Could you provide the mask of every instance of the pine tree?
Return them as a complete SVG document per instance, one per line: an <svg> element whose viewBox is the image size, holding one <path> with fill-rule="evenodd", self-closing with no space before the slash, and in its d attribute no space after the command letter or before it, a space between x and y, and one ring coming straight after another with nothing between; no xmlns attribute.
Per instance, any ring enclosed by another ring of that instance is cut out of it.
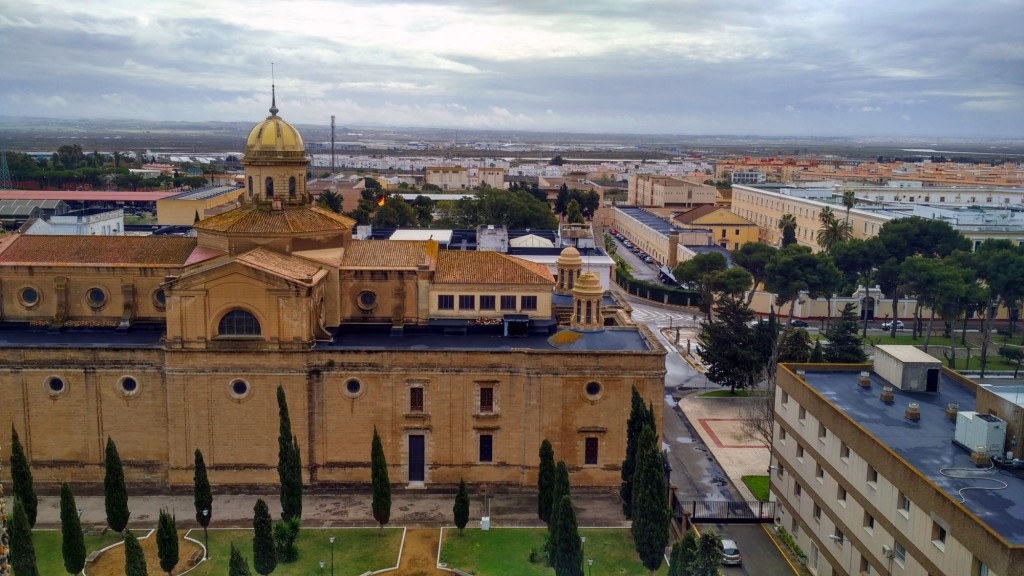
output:
<svg viewBox="0 0 1024 576"><path fill-rule="evenodd" d="M254 567L257 573L266 576L273 572L278 562L277 553L273 537L272 519L265 501L259 499L254 507L254 522L253 557Z"/></svg>
<svg viewBox="0 0 1024 576"><path fill-rule="evenodd" d="M176 528L176 521L174 515L161 508L159 514L158 525L156 537L157 539L158 553L161 569L171 576L173 570L179 561L179 545L178 534Z"/></svg>
<svg viewBox="0 0 1024 576"><path fill-rule="evenodd" d="M391 507L391 491L386 460L380 438L375 426L371 451L372 499L372 510L373 516L380 526L380 535L383 535L384 525L389 523Z"/></svg>
<svg viewBox="0 0 1024 576"><path fill-rule="evenodd" d="M825 361L823 351L821 345L820 340L816 340L809 359L809 363L824 363Z"/></svg>
<svg viewBox="0 0 1024 576"><path fill-rule="evenodd" d="M681 540L676 541L672 548L670 569L668 576L689 576L693 573L698 551L698 543L695 531L691 529L686 532Z"/></svg>
<svg viewBox="0 0 1024 576"><path fill-rule="evenodd" d="M561 502L562 498L566 496L571 496L571 489L568 470L567 466L564 461L559 461L556 466L554 483L551 490L552 510L552 516L548 526L549 530L549 539L547 549L547 558L549 566L554 566L555 558L557 551L557 539L560 533L558 525L560 518L556 513L557 503Z"/></svg>
<svg viewBox="0 0 1024 576"><path fill-rule="evenodd" d="M637 464L633 488L634 516L632 530L635 546L642 562L652 575L661 565L669 537L670 511L667 504L668 491L657 436L651 427L645 426L638 443Z"/></svg>
<svg viewBox="0 0 1024 576"><path fill-rule="evenodd" d="M690 574L694 576L717 576L720 572L722 556L722 548L720 536L712 530L708 530L701 534L699 538L696 542L695 555Z"/></svg>
<svg viewBox="0 0 1024 576"><path fill-rule="evenodd" d="M557 534L552 536L555 551L553 564L556 576L582 576L582 570L583 558L580 538L571 496L567 494L562 497L556 509L557 525Z"/></svg>
<svg viewBox="0 0 1024 576"><path fill-rule="evenodd" d="M553 487L555 474L554 453L550 442L544 438L539 451L539 455L540 461L538 471L538 517L548 525L550 522L552 511L551 491Z"/></svg>
<svg viewBox="0 0 1024 576"><path fill-rule="evenodd" d="M120 533L124 531L130 517L127 494L122 465L116 446L112 439L108 437L105 454L105 466L104 489L106 518L108 527L112 530Z"/></svg>
<svg viewBox="0 0 1024 576"><path fill-rule="evenodd" d="M470 503L469 498L464 480L460 478L460 482L453 507L454 522L461 535L469 519Z"/></svg>
<svg viewBox="0 0 1024 576"><path fill-rule="evenodd" d="M75 499L67 482L63 482L61 487L60 500L60 512L62 539L62 555L66 572L70 574L78 574L85 568L86 550Z"/></svg>
<svg viewBox="0 0 1024 576"><path fill-rule="evenodd" d="M627 436L626 455L621 467L621 474L622 482L620 488L620 497L622 501L623 513L627 519L632 517L632 485L636 462L637 441L642 430L646 416L646 410L643 399L634 385L632 389L631 408L630 415L627 421Z"/></svg>
<svg viewBox="0 0 1024 576"><path fill-rule="evenodd" d="M228 576L251 576L251 572L249 566L248 561L235 546L233 542L230 545L230 554L229 571Z"/></svg>
<svg viewBox="0 0 1024 576"><path fill-rule="evenodd" d="M36 555L31 530L25 509L19 498L15 495L9 530L10 565L17 576L39 576L36 561Z"/></svg>
<svg viewBox="0 0 1024 576"><path fill-rule="evenodd" d="M302 500L301 491L301 467L296 440L292 434L289 413L285 393L282 386L277 387L277 399L279 410L279 445L278 466L279 480L281 488L280 498L282 510L282 519L287 520L294 516L301 517Z"/></svg>
<svg viewBox="0 0 1024 576"><path fill-rule="evenodd" d="M830 326L824 335L828 342L823 351L824 359L830 363L862 363L868 360L862 346L862 342L858 334L859 326L852 304L847 304L843 309L838 319Z"/></svg>
<svg viewBox="0 0 1024 576"><path fill-rule="evenodd" d="M30 528L34 528L37 515L38 499L34 489L32 473L25 453L16 430L12 424L12 431L10 465L13 495L21 501L28 519Z"/></svg>
<svg viewBox="0 0 1024 576"><path fill-rule="evenodd" d="M126 530L124 539L125 557L125 576L148 576L148 569L145 554L137 539L130 530Z"/></svg>
<svg viewBox="0 0 1024 576"><path fill-rule="evenodd" d="M206 539L208 527L213 516L212 499L212 494L210 484L207 475L206 465L201 451L196 449L194 455L194 504L196 515L196 520L204 530L204 539Z"/></svg>

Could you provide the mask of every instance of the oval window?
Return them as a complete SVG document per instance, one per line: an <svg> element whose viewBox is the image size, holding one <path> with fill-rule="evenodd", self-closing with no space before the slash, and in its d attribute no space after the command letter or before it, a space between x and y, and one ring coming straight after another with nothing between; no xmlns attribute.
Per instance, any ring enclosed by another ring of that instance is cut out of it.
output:
<svg viewBox="0 0 1024 576"><path fill-rule="evenodd" d="M350 379L346 384L346 389L348 393L352 395L356 395L360 392L362 387L360 382L355 379Z"/></svg>
<svg viewBox="0 0 1024 576"><path fill-rule="evenodd" d="M50 376L45 383L45 388L48 394L53 398L57 398L63 396L68 391L68 385L62 378L55 376Z"/></svg>
<svg viewBox="0 0 1024 576"><path fill-rule="evenodd" d="M596 398L601 395L602 389L602 385L597 382L590 382L585 385L585 391L586 395L592 398Z"/></svg>
<svg viewBox="0 0 1024 576"><path fill-rule="evenodd" d="M106 301L106 293L100 288L92 288L88 290L87 295L88 302L91 307L97 308L103 306Z"/></svg>
<svg viewBox="0 0 1024 576"><path fill-rule="evenodd" d="M233 394L237 396L243 396L247 393L249 389L249 385L244 381L238 380L233 382L231 386Z"/></svg>
<svg viewBox="0 0 1024 576"><path fill-rule="evenodd" d="M34 288L28 287L22 290L20 294L20 298L22 302L25 306L33 306L38 303L39 299L38 292Z"/></svg>
<svg viewBox="0 0 1024 576"><path fill-rule="evenodd" d="M155 306L162 309L166 304L166 295L162 289L157 289L153 294L153 301Z"/></svg>
<svg viewBox="0 0 1024 576"><path fill-rule="evenodd" d="M375 293L371 291L361 291L357 297L358 305L361 309L368 311L373 309L376 304L377 297Z"/></svg>

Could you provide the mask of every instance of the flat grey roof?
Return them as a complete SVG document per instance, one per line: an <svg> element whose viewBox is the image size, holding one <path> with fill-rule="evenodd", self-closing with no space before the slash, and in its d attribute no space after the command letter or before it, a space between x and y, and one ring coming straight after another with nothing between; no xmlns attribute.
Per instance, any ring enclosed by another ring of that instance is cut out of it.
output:
<svg viewBox="0 0 1024 576"><path fill-rule="evenodd" d="M144 328L125 332L116 332L113 328L97 329L68 329L58 332L49 332L46 328L11 326L0 328L0 348L115 348L161 348L163 344L162 339L164 332L161 324L157 330Z"/></svg>
<svg viewBox="0 0 1024 576"><path fill-rule="evenodd" d="M210 185L204 187L184 192L165 198L169 200L202 200L241 189L237 186L227 185Z"/></svg>
<svg viewBox="0 0 1024 576"><path fill-rule="evenodd" d="M628 206L615 206L619 210L660 233L666 236L672 232L685 232L682 228L674 226L662 218L641 208Z"/></svg>
<svg viewBox="0 0 1024 576"><path fill-rule="evenodd" d="M375 333L338 333L332 342L317 344L317 350L385 350L445 350L449 349L470 350L499 350L510 351L518 349L541 351L545 350L556 351L631 351L646 352L652 349L636 328L610 328L597 332L580 332L576 341L555 347L549 340L552 334L532 334L522 337L505 337L494 334L477 334L457 335L428 332L397 336Z"/></svg>
<svg viewBox="0 0 1024 576"><path fill-rule="evenodd" d="M976 407L975 393L943 373L938 394L908 392L894 389L895 402L889 405L880 401L878 397L885 380L871 372L871 389L863 389L857 384L858 372L822 371L807 370L803 378L810 386L942 490L955 502L961 501L960 489L972 487L999 487L997 480L1008 484L1004 490L971 490L963 492L963 506L1013 545L1024 545L1024 479L1009 472L997 469L985 470L975 467L967 451L952 443L955 426L944 414L948 402L957 402L960 411L974 411ZM971 470L970 479L949 478L938 471L948 467L960 467ZM917 402L922 416L917 423L905 419L904 412L909 402Z"/></svg>

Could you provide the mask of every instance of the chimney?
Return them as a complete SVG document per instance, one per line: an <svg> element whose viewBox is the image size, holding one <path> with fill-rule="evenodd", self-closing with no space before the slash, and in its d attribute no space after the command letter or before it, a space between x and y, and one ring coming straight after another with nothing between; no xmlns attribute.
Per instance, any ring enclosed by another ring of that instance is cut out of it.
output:
<svg viewBox="0 0 1024 576"><path fill-rule="evenodd" d="M891 404L894 402L894 398L893 387L890 385L884 385L882 391L880 394L880 400L887 404Z"/></svg>
<svg viewBox="0 0 1024 576"><path fill-rule="evenodd" d="M278 211L282 210L282 199L278 197L274 197L273 199L272 197L272 209L276 211Z"/></svg>
<svg viewBox="0 0 1024 576"><path fill-rule="evenodd" d="M950 420L955 422L957 420L958 408L958 403L952 402L949 402L945 411L946 418Z"/></svg>
<svg viewBox="0 0 1024 576"><path fill-rule="evenodd" d="M915 422L920 420L921 415L919 409L919 404L911 401L905 411L905 416L907 419Z"/></svg>
<svg viewBox="0 0 1024 576"><path fill-rule="evenodd" d="M866 371L860 371L858 378L858 385L862 388L866 388L864 389L870 388L870 373Z"/></svg>

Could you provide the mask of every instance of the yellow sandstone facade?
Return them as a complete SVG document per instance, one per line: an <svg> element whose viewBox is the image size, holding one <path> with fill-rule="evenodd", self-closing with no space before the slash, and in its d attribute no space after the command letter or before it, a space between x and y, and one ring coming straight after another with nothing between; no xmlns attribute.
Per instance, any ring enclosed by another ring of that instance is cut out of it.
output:
<svg viewBox="0 0 1024 576"><path fill-rule="evenodd" d="M441 250L435 242L353 240L351 219L312 205L305 186L302 137L272 109L246 141L243 205L195 224L196 238L11 236L0 239L0 384L5 416L20 433L38 484L54 486L63 481L96 485L103 479L103 449L108 436L116 441L130 486L155 490L191 486L194 450L202 449L213 485L252 486L277 483L278 386L286 392L293 431L301 448L305 481L311 485L368 484L370 443L375 426L382 437L394 485L450 485L460 480L513 490L535 486L539 444L547 437L570 469L574 486L618 486L632 386L649 402L660 402L664 384L664 349L645 327L606 327L596 303L578 329L558 325L557 318L568 317L568 303L556 311L553 277L546 267L497 253ZM9 427L0 426L0 442L9 442ZM596 294L572 294L595 303Z"/></svg>

